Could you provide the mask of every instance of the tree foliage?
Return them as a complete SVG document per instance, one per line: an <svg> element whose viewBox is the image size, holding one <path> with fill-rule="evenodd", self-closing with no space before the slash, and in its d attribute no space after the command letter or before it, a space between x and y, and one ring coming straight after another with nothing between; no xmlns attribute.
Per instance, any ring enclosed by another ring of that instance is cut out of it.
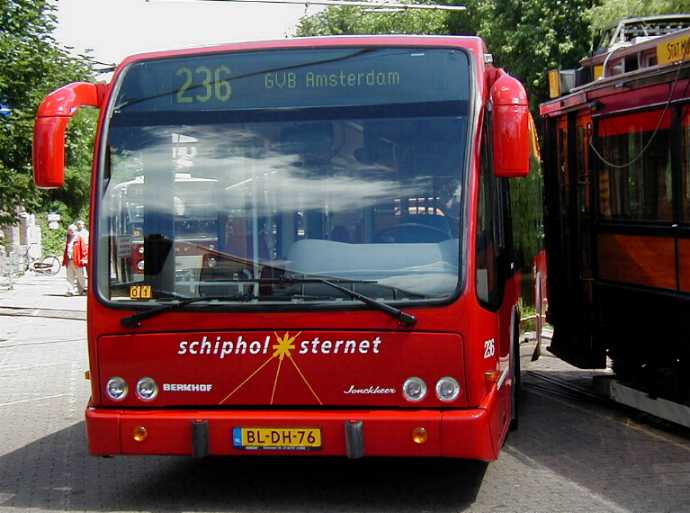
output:
<svg viewBox="0 0 690 513"><path fill-rule="evenodd" d="M597 5L591 8L588 13L590 19L593 32L596 33L606 30L615 26L621 18L628 17L646 16L662 14L690 13L690 0L604 0Z"/></svg>
<svg viewBox="0 0 690 513"><path fill-rule="evenodd" d="M302 17L295 32L297 36L351 35L356 34L438 34L445 33L447 27L445 14L439 11L426 10L390 12L367 12L359 7L331 7L311 16Z"/></svg>
<svg viewBox="0 0 690 513"><path fill-rule="evenodd" d="M72 57L66 49L60 47L52 36L56 21L54 3L44 0L0 0L0 97L0 104L9 108L9 115L0 117L0 224L12 221L16 206L23 206L31 211L57 209L75 217L84 208L88 194L88 181L95 116L89 113L78 116L71 122L68 138L66 184L62 191L40 192L33 185L31 175L31 147L34 118L37 108L44 96L52 90L72 81L93 79L92 64L88 56Z"/></svg>
<svg viewBox="0 0 690 513"><path fill-rule="evenodd" d="M497 64L521 80L527 88L532 102L532 107L535 112L538 102L546 98L547 90L546 69L574 67L589 53L591 37L588 14L594 0L470 0L464 3L469 11L465 14L450 14L448 23L449 33L476 33L485 41Z"/></svg>

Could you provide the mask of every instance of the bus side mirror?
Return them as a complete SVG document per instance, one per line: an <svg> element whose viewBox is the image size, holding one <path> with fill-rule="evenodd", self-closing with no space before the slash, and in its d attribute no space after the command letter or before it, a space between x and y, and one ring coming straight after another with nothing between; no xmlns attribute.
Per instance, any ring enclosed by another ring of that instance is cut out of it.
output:
<svg viewBox="0 0 690 513"><path fill-rule="evenodd" d="M60 188L64 183L64 169L65 135L67 126L71 118L81 106L99 107L105 95L106 86L102 84L93 84L82 82L77 82L62 87L49 94L40 105L36 115L33 136L33 151L32 156L34 181L37 188Z"/></svg>
<svg viewBox="0 0 690 513"><path fill-rule="evenodd" d="M504 73L494 82L490 93L493 110L492 122L493 160L494 173L497 177L510 178L527 177L530 167L530 149L531 139L529 125L530 116L526 93L522 84L516 78Z"/></svg>

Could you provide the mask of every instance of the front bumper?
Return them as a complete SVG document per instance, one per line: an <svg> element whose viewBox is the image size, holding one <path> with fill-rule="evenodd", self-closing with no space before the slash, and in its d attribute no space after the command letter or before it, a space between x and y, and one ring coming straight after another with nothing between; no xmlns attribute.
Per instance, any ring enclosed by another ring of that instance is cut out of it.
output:
<svg viewBox="0 0 690 513"><path fill-rule="evenodd" d="M502 433L493 433L491 418L494 408L483 408L459 410L239 410L115 410L89 406L86 411L86 423L90 452L95 455L125 454L130 455L155 454L184 455L201 454L237 456L242 455L270 455L351 456L451 457L489 461L496 459ZM232 447L232 427L320 427L322 434L322 449L305 451L275 450L267 451L245 450ZM418 444L413 441L412 432L417 427L425 427L429 436L425 444ZM144 426L149 434L143 442L134 441L133 430L139 426ZM363 446L353 454L353 431ZM348 428L348 424L361 426L361 432ZM200 424L206 425L198 430Z"/></svg>

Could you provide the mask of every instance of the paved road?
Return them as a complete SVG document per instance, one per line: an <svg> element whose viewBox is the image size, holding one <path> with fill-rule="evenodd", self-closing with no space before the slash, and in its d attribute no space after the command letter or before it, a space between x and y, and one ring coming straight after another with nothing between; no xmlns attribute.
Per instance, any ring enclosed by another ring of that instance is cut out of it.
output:
<svg viewBox="0 0 690 513"><path fill-rule="evenodd" d="M0 316L0 512L53 511L180 511L294 512L382 511L567 512L690 512L690 434L652 423L623 409L572 398L531 384L527 375L520 431L511 434L498 462L490 464L457 461L276 459L211 459L199 461L182 458L94 458L87 455L82 414L89 390L82 372L86 369L85 322L79 320L20 316ZM542 372L577 380L583 374L546 355L539 363Z"/></svg>

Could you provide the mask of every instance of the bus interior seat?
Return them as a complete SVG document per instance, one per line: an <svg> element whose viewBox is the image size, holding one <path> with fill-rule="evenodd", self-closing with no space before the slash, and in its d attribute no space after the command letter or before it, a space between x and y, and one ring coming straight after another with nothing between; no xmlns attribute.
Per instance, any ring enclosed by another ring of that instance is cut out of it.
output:
<svg viewBox="0 0 690 513"><path fill-rule="evenodd" d="M459 245L458 239L448 239L441 242L408 244L404 243L378 244L353 244L321 239L304 239L295 242L290 248L287 255L288 266L291 271L309 274L358 274L365 275L369 272L388 272L393 273L414 268L427 270L431 272L447 272L458 265Z"/></svg>

